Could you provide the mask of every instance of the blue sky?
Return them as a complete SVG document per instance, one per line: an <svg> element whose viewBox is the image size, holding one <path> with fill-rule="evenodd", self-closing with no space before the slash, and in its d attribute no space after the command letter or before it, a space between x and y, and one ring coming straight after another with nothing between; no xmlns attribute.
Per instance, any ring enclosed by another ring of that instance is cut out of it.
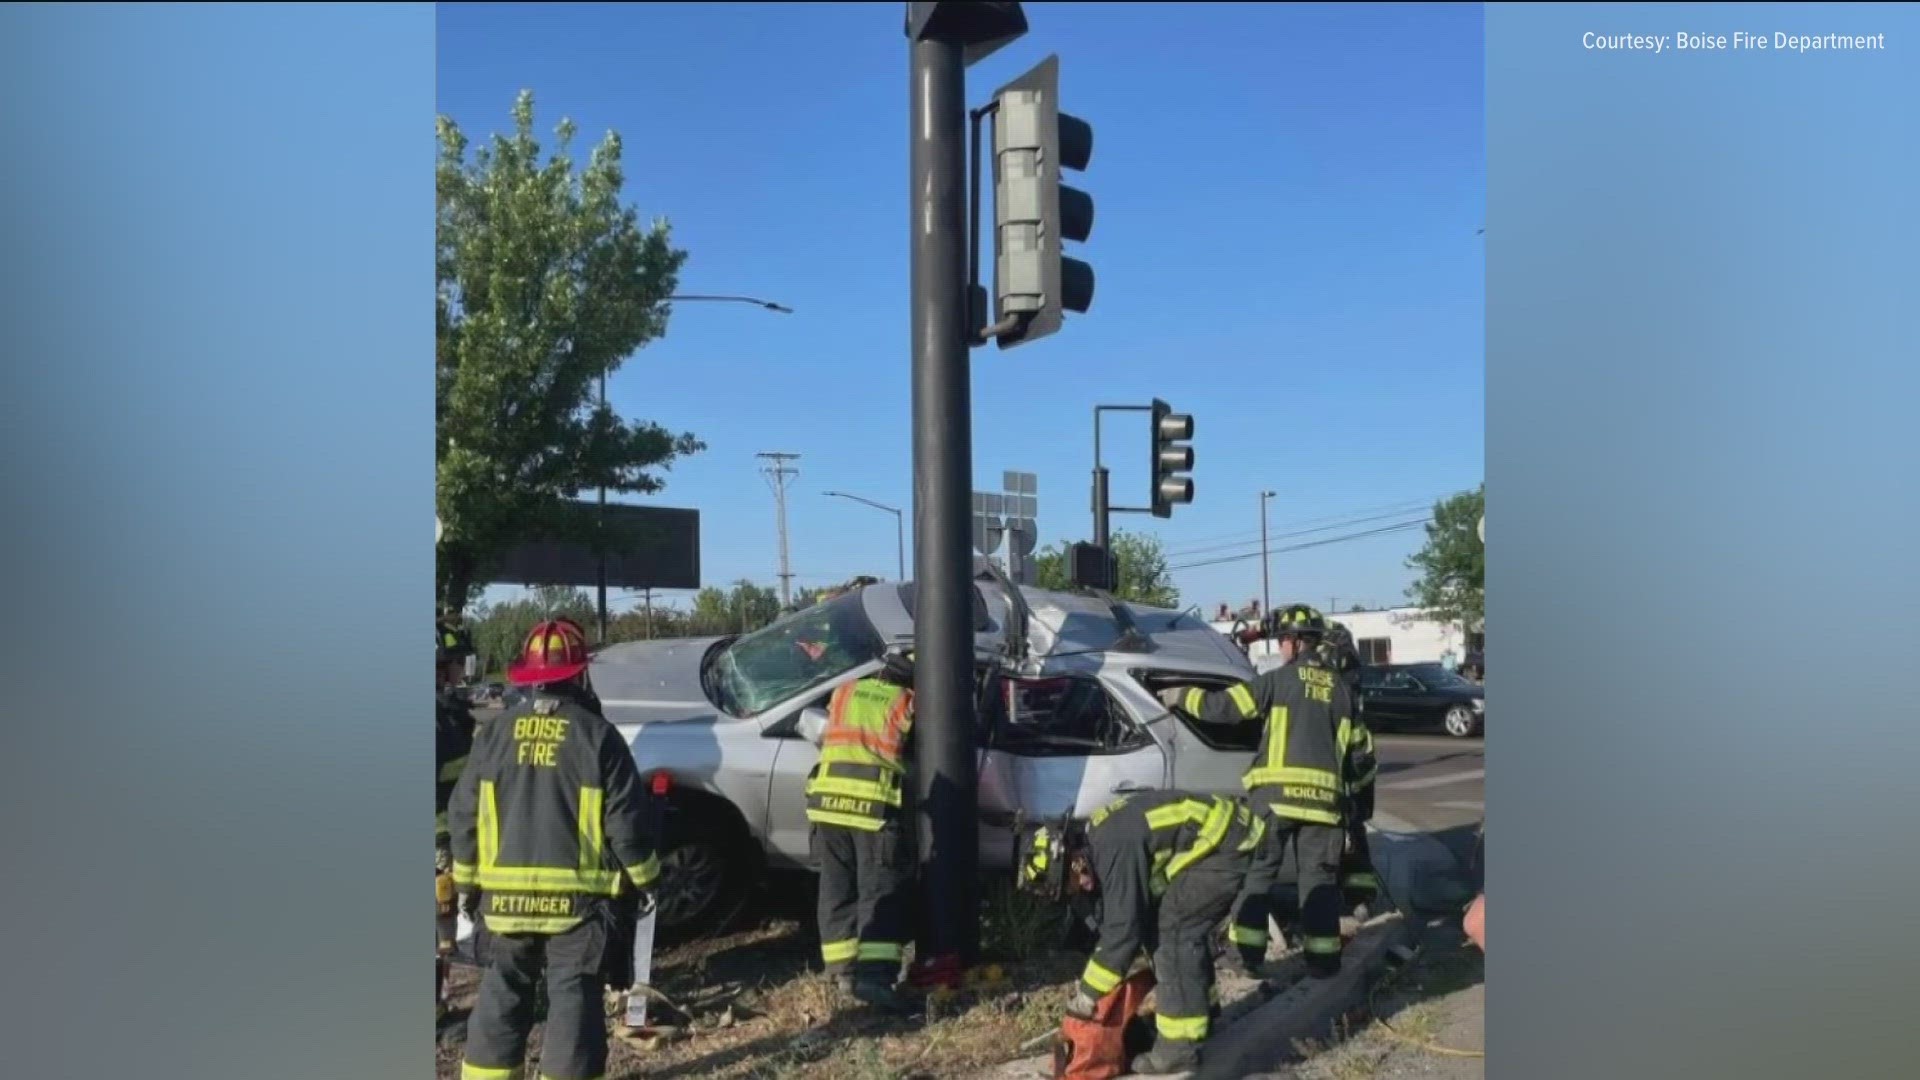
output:
<svg viewBox="0 0 1920 1080"><path fill-rule="evenodd" d="M1267 515L1278 546L1333 538L1418 518L1432 499L1480 484L1484 471L1483 281L1484 121L1480 6L1375 6L1028 4L1029 34L969 71L970 104L1057 51L1065 106L1095 127L1093 161L1073 182L1096 200L1095 231L1076 254L1096 267L1093 308L1052 337L1005 353L991 347L973 352L975 487L997 491L1003 469L1037 473L1041 543L1086 538L1093 405L1165 399L1196 418L1196 500L1169 520L1116 515L1115 527L1158 533L1176 565L1250 556L1176 571L1184 602L1212 606L1259 596L1259 491L1275 490ZM901 4L439 5L438 106L476 140L506 128L515 92L533 89L540 131L569 116L582 152L610 128L624 138L629 200L645 218L666 217L689 254L680 291L760 295L794 307L793 316L726 304L678 304L668 334L631 358L609 383L616 409L701 435L709 449L674 466L656 503L702 510L704 579L776 582L774 499L753 455L773 450L801 453L787 511L797 588L895 570L892 518L823 492L843 490L906 509L912 542L907 236L907 80ZM1402 600L1417 529L1274 555L1272 599L1387 605ZM1145 422L1123 415L1102 425L1115 502L1145 502Z"/></svg>

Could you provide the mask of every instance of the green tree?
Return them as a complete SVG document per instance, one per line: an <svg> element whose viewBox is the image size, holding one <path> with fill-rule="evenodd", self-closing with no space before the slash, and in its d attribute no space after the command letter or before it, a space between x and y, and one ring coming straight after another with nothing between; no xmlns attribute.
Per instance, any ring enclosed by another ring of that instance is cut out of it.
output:
<svg viewBox="0 0 1920 1080"><path fill-rule="evenodd" d="M1407 560L1407 566L1422 575L1406 590L1410 601L1444 621L1476 629L1484 619L1484 548L1476 532L1484 511L1484 484L1476 490L1458 493L1436 504L1426 529L1427 539L1423 548Z"/></svg>
<svg viewBox="0 0 1920 1080"><path fill-rule="evenodd" d="M436 382L437 508L446 533L438 549L438 592L444 604L463 605L486 559L535 521L564 538L583 536L592 518L559 513L582 490L602 486L618 492L654 492L664 484L655 471L704 448L698 440L647 421L624 421L596 403L595 386L630 355L666 331L670 296L687 253L673 248L665 221L643 227L621 197L625 178L620 137L609 131L579 172L569 151L576 128L564 118L556 128L557 148L544 162L533 134L533 95L523 90L512 107L513 134L496 136L468 160L468 138L444 115L437 121Z"/></svg>
<svg viewBox="0 0 1920 1080"><path fill-rule="evenodd" d="M778 595L773 588L757 586L743 578L726 591L712 586L701 589L694 599L693 610L687 621L687 632L693 636L716 636L751 632L770 624L781 613Z"/></svg>
<svg viewBox="0 0 1920 1080"><path fill-rule="evenodd" d="M1116 530L1109 539L1119 566L1119 587L1115 595L1121 599L1150 606L1171 609L1179 608L1179 592L1172 580L1162 544L1155 536ZM1045 589L1064 591L1070 588L1065 549L1059 545L1051 545L1036 554L1036 575L1038 586Z"/></svg>

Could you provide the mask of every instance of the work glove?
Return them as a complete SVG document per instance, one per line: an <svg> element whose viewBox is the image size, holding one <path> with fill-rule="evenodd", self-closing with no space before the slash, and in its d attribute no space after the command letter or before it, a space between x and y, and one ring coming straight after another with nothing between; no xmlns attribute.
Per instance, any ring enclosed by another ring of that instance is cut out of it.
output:
<svg viewBox="0 0 1920 1080"><path fill-rule="evenodd" d="M657 899L653 889L649 888L640 890L634 903L634 909L636 922L645 920L648 916L654 914L657 909Z"/></svg>
<svg viewBox="0 0 1920 1080"><path fill-rule="evenodd" d="M1170 710L1181 708L1188 688L1175 686L1163 689L1157 692L1156 696L1163 705Z"/></svg>
<svg viewBox="0 0 1920 1080"><path fill-rule="evenodd" d="M1084 988L1076 987L1074 995L1067 1004L1065 1011L1068 1016L1076 1019L1089 1021L1093 1019L1098 1003L1097 999L1087 994Z"/></svg>

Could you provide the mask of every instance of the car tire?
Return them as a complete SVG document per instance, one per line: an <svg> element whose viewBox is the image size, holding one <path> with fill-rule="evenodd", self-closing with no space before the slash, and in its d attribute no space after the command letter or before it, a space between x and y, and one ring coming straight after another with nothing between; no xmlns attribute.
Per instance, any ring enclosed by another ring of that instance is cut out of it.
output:
<svg viewBox="0 0 1920 1080"><path fill-rule="evenodd" d="M750 894L752 861L735 825L711 811L693 807L676 807L669 817L658 855L660 862L660 883L655 893L659 906L658 934L663 942L679 942L724 929L743 911Z"/></svg>
<svg viewBox="0 0 1920 1080"><path fill-rule="evenodd" d="M1479 734L1481 726L1480 717L1466 704L1457 704L1448 708L1443 721L1443 726L1446 733L1457 738L1467 738Z"/></svg>

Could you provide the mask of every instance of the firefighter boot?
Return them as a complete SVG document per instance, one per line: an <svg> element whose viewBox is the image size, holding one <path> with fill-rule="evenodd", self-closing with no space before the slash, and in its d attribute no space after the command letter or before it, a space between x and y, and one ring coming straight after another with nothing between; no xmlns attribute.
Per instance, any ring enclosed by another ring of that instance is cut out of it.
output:
<svg viewBox="0 0 1920 1080"><path fill-rule="evenodd" d="M852 995L857 1001L880 1010L897 1014L904 1014L910 1010L907 1001L883 981L869 978L859 978L854 981L852 988Z"/></svg>
<svg viewBox="0 0 1920 1080"><path fill-rule="evenodd" d="M1151 1051L1136 1058L1131 1067L1133 1073L1143 1075L1165 1075L1194 1072L1199 1066L1199 1056L1197 1044L1191 1041L1167 1039L1162 1037Z"/></svg>

